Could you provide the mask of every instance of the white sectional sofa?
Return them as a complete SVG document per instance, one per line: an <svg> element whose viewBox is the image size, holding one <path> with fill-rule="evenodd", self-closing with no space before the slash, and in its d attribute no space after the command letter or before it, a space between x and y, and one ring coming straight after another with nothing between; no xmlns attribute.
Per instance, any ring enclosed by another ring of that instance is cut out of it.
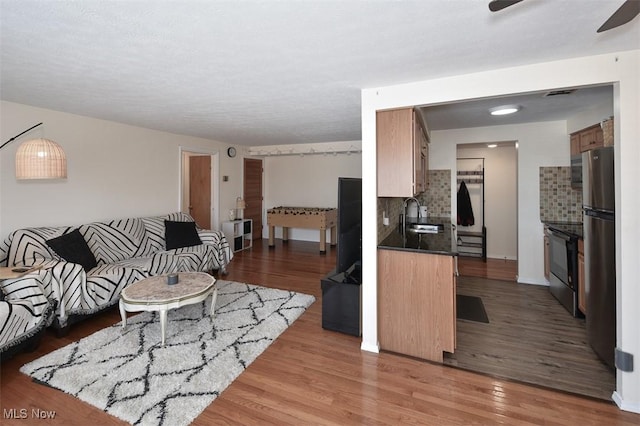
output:
<svg viewBox="0 0 640 426"><path fill-rule="evenodd" d="M12 293L5 295L4 291L0 291L0 360L7 358L20 351L36 347L46 327L50 325L52 321L55 302L47 300L41 289L40 277L36 275L23 277L13 280Z"/></svg>
<svg viewBox="0 0 640 426"><path fill-rule="evenodd" d="M40 227L15 230L0 246L0 266L41 266L41 268L19 279L1 281L0 286L4 300L0 300L0 354L46 326L50 324L61 330L81 318L102 310L116 303L123 288L131 283L149 276L175 272L220 270L223 274L233 254L222 232L198 228L190 215L179 212L159 217L132 218L93 223L72 227ZM16 320L18 311L22 319ZM53 309L53 316L47 313Z"/></svg>

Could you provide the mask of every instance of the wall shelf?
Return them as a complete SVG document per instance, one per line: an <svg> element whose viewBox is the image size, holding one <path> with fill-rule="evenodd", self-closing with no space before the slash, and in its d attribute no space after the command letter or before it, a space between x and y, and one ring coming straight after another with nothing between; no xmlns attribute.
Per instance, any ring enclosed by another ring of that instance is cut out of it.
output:
<svg viewBox="0 0 640 426"><path fill-rule="evenodd" d="M473 257L479 257L486 261L486 227L483 226L483 232L457 231L457 248L460 256Z"/></svg>
<svg viewBox="0 0 640 426"><path fill-rule="evenodd" d="M480 171L457 171L457 181L459 185L463 181L467 184L484 184L484 170Z"/></svg>
<svg viewBox="0 0 640 426"><path fill-rule="evenodd" d="M463 182L467 185L481 185L482 222L482 232L457 230L457 249L460 256L482 258L486 263L487 255L487 230L485 226L485 213L484 158L458 158L458 160L482 160L482 166L481 170L466 171L462 170L457 170L457 181L458 185Z"/></svg>

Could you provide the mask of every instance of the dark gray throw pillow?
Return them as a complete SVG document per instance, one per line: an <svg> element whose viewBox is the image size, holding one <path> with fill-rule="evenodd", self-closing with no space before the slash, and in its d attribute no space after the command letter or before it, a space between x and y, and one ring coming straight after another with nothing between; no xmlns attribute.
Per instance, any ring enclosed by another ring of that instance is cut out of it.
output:
<svg viewBox="0 0 640 426"><path fill-rule="evenodd" d="M88 271L97 266L97 262L95 257L84 238L78 229L55 238L46 241L47 245L53 249L60 257L69 262L82 265L85 271Z"/></svg>
<svg viewBox="0 0 640 426"><path fill-rule="evenodd" d="M192 246L201 245L202 241L198 235L195 222L182 222L165 220L165 234L166 248L167 250Z"/></svg>

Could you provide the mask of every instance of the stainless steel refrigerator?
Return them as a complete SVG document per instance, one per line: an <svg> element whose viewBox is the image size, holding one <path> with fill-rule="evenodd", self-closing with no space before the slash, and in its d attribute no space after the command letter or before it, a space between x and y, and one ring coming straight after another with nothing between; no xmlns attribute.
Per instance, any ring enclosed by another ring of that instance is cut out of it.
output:
<svg viewBox="0 0 640 426"><path fill-rule="evenodd" d="M614 355L616 340L616 277L615 254L615 195L614 172L614 147L605 147L583 152L583 189L585 272L586 314L586 325L589 343L597 354L605 363L614 368Z"/></svg>

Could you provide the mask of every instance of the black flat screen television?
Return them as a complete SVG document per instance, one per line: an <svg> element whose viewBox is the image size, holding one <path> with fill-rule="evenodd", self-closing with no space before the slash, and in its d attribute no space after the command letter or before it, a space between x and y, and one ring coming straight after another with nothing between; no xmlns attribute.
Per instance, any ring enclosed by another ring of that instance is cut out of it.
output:
<svg viewBox="0 0 640 426"><path fill-rule="evenodd" d="M360 282L361 259L362 221L362 178L350 178L340 177L338 180L338 212L336 273L345 273L345 280L351 282Z"/></svg>

